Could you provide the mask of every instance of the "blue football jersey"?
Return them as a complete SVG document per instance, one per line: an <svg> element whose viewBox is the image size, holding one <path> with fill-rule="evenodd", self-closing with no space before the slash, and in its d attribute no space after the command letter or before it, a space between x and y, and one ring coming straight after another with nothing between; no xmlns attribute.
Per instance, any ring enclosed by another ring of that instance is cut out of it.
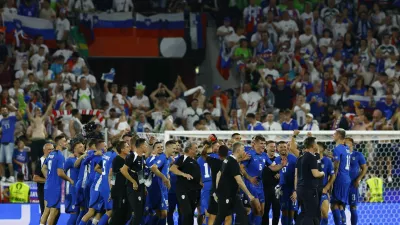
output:
<svg viewBox="0 0 400 225"><path fill-rule="evenodd" d="M203 158L204 157L199 157L197 160L198 163L200 167L201 177L202 175L202 181L204 184L208 182L212 182L211 173L211 169L208 164Z"/></svg>
<svg viewBox="0 0 400 225"><path fill-rule="evenodd" d="M287 157L287 165L280 170L280 178L279 185L280 185L285 188L292 189L294 188L294 184L295 172L297 158L294 155L290 154ZM281 160L282 160L280 156L279 156L275 159L275 163L277 164L281 164Z"/></svg>
<svg viewBox="0 0 400 225"><path fill-rule="evenodd" d="M157 167L164 176L168 178L169 174L169 170L171 162L172 162L171 158L167 158L167 156L163 153L162 153L153 161L156 161L152 164L157 166ZM160 178L156 176L157 179L159 184L164 186L163 182L162 182L161 178Z"/></svg>
<svg viewBox="0 0 400 225"><path fill-rule="evenodd" d="M158 187L158 181L157 177L153 174L152 174L150 169L152 165L156 162L156 157L157 159L158 155L152 155L146 159L146 163L145 176L147 177L149 173L152 177L152 181L151 186L147 189L149 190L153 190L154 187Z"/></svg>
<svg viewBox="0 0 400 225"><path fill-rule="evenodd" d="M57 190L61 189L61 187L62 179L58 176L57 171L59 169L65 170L64 169L65 158L60 150L53 150L46 159L44 163L47 167L48 171L47 172L47 178L44 187L46 190L51 189L57 189Z"/></svg>
<svg viewBox="0 0 400 225"><path fill-rule="evenodd" d="M271 161L265 152L259 154L254 150L250 150L246 152L252 157L248 160L243 162L243 163L245 166L246 171L250 177L257 177L258 179L262 179L262 175L263 167L264 169L266 163L270 164L272 163Z"/></svg>
<svg viewBox="0 0 400 225"><path fill-rule="evenodd" d="M328 182L328 178L330 174L331 177L334 173L334 169L333 166L332 161L331 159L325 156L321 159L321 168L323 173L324 171L325 175L323 178L323 186L325 187Z"/></svg>
<svg viewBox="0 0 400 225"><path fill-rule="evenodd" d="M110 190L108 179L110 169L112 168L112 162L113 160L116 156L117 155L115 151L109 151L103 155L101 160L98 165L100 165L102 169L102 173L99 176L98 180L96 181L99 186L97 189L95 186L95 190L100 190L100 191L109 192Z"/></svg>
<svg viewBox="0 0 400 225"><path fill-rule="evenodd" d="M75 157L71 158L67 158L66 162L65 160L64 171L65 171L67 176L71 178L74 182L75 183L77 183L79 173L79 169L74 167L74 163L76 162L77 158ZM66 181L65 189L65 193L69 195L72 191L73 193L74 186L71 185L70 182Z"/></svg>
<svg viewBox="0 0 400 225"><path fill-rule="evenodd" d="M349 183L350 181L350 177L349 173L350 167L350 152L347 146L340 144L334 148L333 153L334 161L340 163L336 180L335 182L340 182Z"/></svg>
<svg viewBox="0 0 400 225"><path fill-rule="evenodd" d="M100 174L95 171L95 169L96 165L100 163L102 159L102 156L95 155L95 150L92 154L94 155L90 161L89 165L89 176L88 185L91 185L99 179L100 175Z"/></svg>
<svg viewBox="0 0 400 225"><path fill-rule="evenodd" d="M1 141L1 143L12 143L14 142L14 138L15 126L17 120L15 115L10 115L6 118L4 118L0 121L2 130Z"/></svg>
<svg viewBox="0 0 400 225"><path fill-rule="evenodd" d="M365 158L362 153L358 152L353 150L353 151L350 156L351 156L350 167L350 177L353 182L359 175L360 173L360 168L361 166L366 164L366 162Z"/></svg>

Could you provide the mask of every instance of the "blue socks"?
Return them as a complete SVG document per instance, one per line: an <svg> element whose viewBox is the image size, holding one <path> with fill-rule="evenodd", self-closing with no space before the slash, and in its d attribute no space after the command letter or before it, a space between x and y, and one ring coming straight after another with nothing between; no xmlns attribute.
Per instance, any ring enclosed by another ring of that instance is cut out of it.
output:
<svg viewBox="0 0 400 225"><path fill-rule="evenodd" d="M334 220L335 225L342 225L342 221L341 214L339 209L335 209L333 210L332 211L332 212Z"/></svg>
<svg viewBox="0 0 400 225"><path fill-rule="evenodd" d="M76 214L70 214L69 221L68 219L67 225L75 225L78 217L78 214L74 213Z"/></svg>
<svg viewBox="0 0 400 225"><path fill-rule="evenodd" d="M80 225L86 225L86 222L85 222L81 220L79 224Z"/></svg>
<svg viewBox="0 0 400 225"><path fill-rule="evenodd" d="M358 221L358 214L357 209L350 209L351 215L351 225L357 225Z"/></svg>
<svg viewBox="0 0 400 225"><path fill-rule="evenodd" d="M342 225L346 225L346 216L344 208L343 210L340 210L342 221Z"/></svg>
<svg viewBox="0 0 400 225"><path fill-rule="evenodd" d="M166 225L166 221L167 223L166 218L161 219L160 217L158 220L158 221L157 225Z"/></svg>
<svg viewBox="0 0 400 225"><path fill-rule="evenodd" d="M260 216L253 216L253 223L256 225L261 225L262 223L262 217Z"/></svg>
<svg viewBox="0 0 400 225"><path fill-rule="evenodd" d="M108 224L108 222L109 216L105 213L101 218L98 223L98 225L104 225Z"/></svg>
<svg viewBox="0 0 400 225"><path fill-rule="evenodd" d="M79 224L82 218L86 213L88 211L84 210L82 210L79 212L79 216L78 216L76 221L76 225L80 225Z"/></svg>
<svg viewBox="0 0 400 225"><path fill-rule="evenodd" d="M328 218L322 218L320 224L321 225L328 225Z"/></svg>

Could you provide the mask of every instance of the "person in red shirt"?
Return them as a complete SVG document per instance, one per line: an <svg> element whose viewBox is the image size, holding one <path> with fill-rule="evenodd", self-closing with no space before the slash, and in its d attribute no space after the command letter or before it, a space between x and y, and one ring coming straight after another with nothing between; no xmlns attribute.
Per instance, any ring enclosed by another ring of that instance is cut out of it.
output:
<svg viewBox="0 0 400 225"><path fill-rule="evenodd" d="M211 100L216 108L218 103L217 98L220 98L223 105L227 108L228 106L228 96L225 95L221 90L221 86L217 85L215 85L214 88L214 92L212 96L211 95Z"/></svg>

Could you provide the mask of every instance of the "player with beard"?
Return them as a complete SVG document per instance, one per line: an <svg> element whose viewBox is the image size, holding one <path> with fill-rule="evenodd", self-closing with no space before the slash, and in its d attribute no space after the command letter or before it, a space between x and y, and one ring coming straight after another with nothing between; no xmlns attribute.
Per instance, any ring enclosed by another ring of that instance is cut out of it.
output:
<svg viewBox="0 0 400 225"><path fill-rule="evenodd" d="M280 176L279 177L279 172L274 172L267 166L271 166L267 164L266 165L263 170L262 177L264 191L265 199L265 209L262 220L262 224L269 225L269 212L272 205L272 214L273 216L272 221L272 225L278 225L279 221L280 213L280 205L278 200L275 195L275 187L278 185ZM267 146L266 151L267 155L272 162L274 162L276 158L275 151L276 153L276 145L274 141L267 141Z"/></svg>
<svg viewBox="0 0 400 225"><path fill-rule="evenodd" d="M50 153L46 159L44 164L42 168L42 173L46 176L46 181L44 189L45 197L45 210L41 218L40 225L48 224L51 225L55 225L57 221L61 200L61 186L62 180L68 181L72 185L74 185L74 180L67 176L64 171L64 167L65 159L61 151L66 148L67 144L66 138L62 135L55 138L56 146L55 150Z"/></svg>
<svg viewBox="0 0 400 225"><path fill-rule="evenodd" d="M286 142L280 141L277 145L280 156L275 159L276 164L280 164L284 160L288 162L285 165L280 171L280 177L279 184L276 188L278 194L277 195L280 199L281 210L282 212L281 221L282 225L292 225L293 223L294 215L298 208L297 205L297 198L296 191L294 186L295 172L295 168L297 159L293 154L288 154Z"/></svg>
<svg viewBox="0 0 400 225"><path fill-rule="evenodd" d="M96 145L96 150L93 154L93 158L90 161L90 170L94 171L89 173L89 179L92 179L91 183L90 192L90 197L89 202L88 211L82 218L79 225L85 225L93 216L92 224L97 225L101 216L102 204L100 194L100 189L99 191L101 180L99 181L102 171L98 165L102 160L102 156L105 151L106 143L102 140L97 140ZM89 154L88 157L89 159Z"/></svg>
<svg viewBox="0 0 400 225"><path fill-rule="evenodd" d="M140 138L136 140L135 148L135 152L126 157L125 164L121 169L121 172L125 178L129 181L127 185L127 194L129 203L131 207L132 213L132 218L129 225L140 225L142 221L144 208L145 198L145 187L143 179L144 179L145 159L149 147L145 139Z"/></svg>
<svg viewBox="0 0 400 225"><path fill-rule="evenodd" d="M269 168L274 171L279 171L283 165L286 165L286 158L282 158L282 165L278 165L272 163L266 153L264 152L265 148L265 139L262 135L258 135L254 137L252 144L252 148L245 153L250 154L250 159L243 161L244 169L241 170L245 178L245 183L250 192L254 197L260 201L261 205L261 211L252 211L249 215L249 222L258 225L262 224L262 216L264 213L265 200L262 180L262 171L266 164L270 165ZM248 202L245 198L245 204Z"/></svg>
<svg viewBox="0 0 400 225"><path fill-rule="evenodd" d="M76 187L70 183L66 181L65 188L65 212L71 215L67 223L67 225L75 225L76 223L79 211L79 207L76 204ZM74 182L76 185L78 179L79 169L74 167L74 164L77 159L84 153L84 145L80 141L76 142L71 146L73 150L73 157L69 157L66 161L65 163L64 170L66 172L67 176L71 178Z"/></svg>

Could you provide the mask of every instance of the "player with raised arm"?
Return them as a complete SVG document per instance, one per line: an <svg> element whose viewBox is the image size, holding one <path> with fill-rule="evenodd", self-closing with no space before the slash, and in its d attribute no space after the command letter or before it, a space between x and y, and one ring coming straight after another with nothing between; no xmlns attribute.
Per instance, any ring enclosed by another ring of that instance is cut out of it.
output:
<svg viewBox="0 0 400 225"><path fill-rule="evenodd" d="M323 171L325 175L323 178L319 179L318 192L320 197L321 219L320 225L328 225L329 200L329 191L330 191L333 184L333 180L334 170L332 162L332 160L325 155L325 153L326 147L324 143L320 142L317 143L319 151L319 154L316 154L317 158L320 163L319 162L320 170L322 173Z"/></svg>
<svg viewBox="0 0 400 225"><path fill-rule="evenodd" d="M262 223L262 216L264 213L264 206L265 200L262 180L262 172L266 164L270 165L269 168L274 171L278 171L283 167L280 165L272 164L272 163L266 153L264 152L265 148L265 139L262 135L258 135L254 137L252 144L252 149L248 150L246 153L250 155L250 159L243 161L244 169L241 170L245 178L245 183L250 192L254 197L260 201L261 207L261 211L257 212L258 211L251 212L249 215L249 222L258 225ZM283 159L281 164L286 165L286 159Z"/></svg>
<svg viewBox="0 0 400 225"><path fill-rule="evenodd" d="M297 158L292 154L288 154L287 147L287 142L281 141L277 143L278 153L279 151L280 156L275 159L276 164L280 164L283 159L287 162L284 167L280 171L280 177L279 184L277 189L280 190L280 196L279 196L282 214L281 219L281 225L292 225L295 213L298 209L297 201L296 192L294 184L295 176L295 171Z"/></svg>
<svg viewBox="0 0 400 225"><path fill-rule="evenodd" d="M350 174L351 184L349 190L349 201L351 216L351 225L357 225L358 219L357 209L357 205L359 197L359 193L358 188L361 181L367 173L367 167L365 158L362 153L355 150L354 147L354 140L349 137L345 137L345 143L349 148L351 156L350 167Z"/></svg>
<svg viewBox="0 0 400 225"><path fill-rule="evenodd" d="M173 153L176 151L176 142L172 140L165 143L165 153L161 152L156 158L154 164L150 168L153 173L154 173L158 180L157 184L159 189L154 193L161 193L157 195L158 199L156 204L152 205L156 212L158 219L158 225L165 225L167 216L168 204L168 190L171 186L169 178L169 168L172 162Z"/></svg>
<svg viewBox="0 0 400 225"><path fill-rule="evenodd" d="M64 167L65 159L61 151L66 148L67 144L66 138L61 135L55 138L56 148L49 155L46 159L42 168L42 172L46 178L46 181L44 189L45 197L45 210L41 218L40 223L42 225L48 224L49 225L56 225L56 219L58 215L61 201L61 186L62 180L68 181L72 185L74 185L74 180L67 176L64 171Z"/></svg>
<svg viewBox="0 0 400 225"><path fill-rule="evenodd" d="M100 194L100 185L101 181L100 179L102 172L101 168L98 164L102 161L102 156L104 152L106 147L106 143L102 140L97 140L96 145L96 149L90 162L90 171L93 167L93 172L89 172L89 179L91 179L90 196L89 200L88 211L82 218L79 225L84 225L94 216L92 223L93 225L97 225L101 216L100 212L101 212L103 204ZM89 154L87 158L90 158Z"/></svg>
<svg viewBox="0 0 400 225"><path fill-rule="evenodd" d="M76 204L76 187L70 183L66 181L65 188L65 212L69 214L70 214L69 221L68 219L67 225L75 225L76 223L79 211L79 207ZM68 157L65 163L64 169L68 177L70 177L74 182L76 185L78 179L79 169L74 167L74 164L79 157L84 154L84 145L79 141L75 142L71 147L73 150L73 157Z"/></svg>
<svg viewBox="0 0 400 225"><path fill-rule="evenodd" d="M333 151L334 163L334 167L335 173L332 178L334 181L331 202L331 208L334 220L335 225L341 225L346 222L346 216L344 210L345 206L348 202L349 189L351 181L349 173L350 167L350 152L347 146L344 145L344 140L346 136L346 131L343 129L337 129L333 136L336 145Z"/></svg>

